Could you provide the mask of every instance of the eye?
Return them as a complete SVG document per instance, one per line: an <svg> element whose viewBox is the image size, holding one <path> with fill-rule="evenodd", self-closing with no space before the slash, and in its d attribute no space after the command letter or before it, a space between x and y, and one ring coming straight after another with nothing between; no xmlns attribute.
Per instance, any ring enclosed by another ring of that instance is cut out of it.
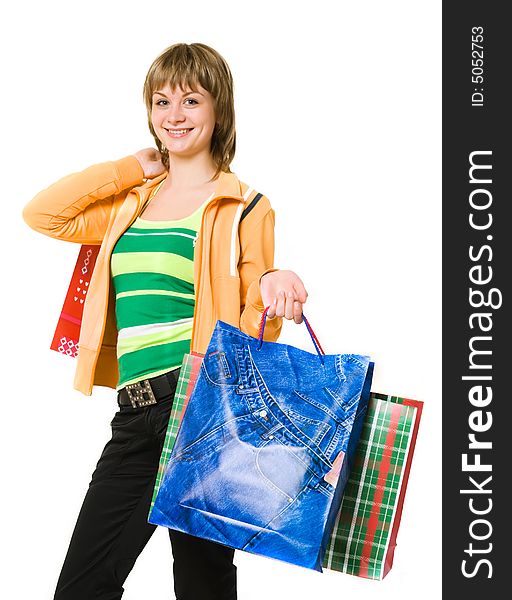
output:
<svg viewBox="0 0 512 600"><path fill-rule="evenodd" d="M168 100L163 99L159 99L154 101L154 104L158 106L165 106L168 104ZM188 98L184 101L186 102L190 101L195 104L198 104L197 100L196 100L192 98Z"/></svg>

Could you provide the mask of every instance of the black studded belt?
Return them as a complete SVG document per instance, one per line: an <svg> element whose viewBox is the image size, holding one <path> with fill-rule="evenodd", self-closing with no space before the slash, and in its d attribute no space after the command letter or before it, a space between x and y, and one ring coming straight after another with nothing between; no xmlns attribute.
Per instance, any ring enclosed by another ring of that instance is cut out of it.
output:
<svg viewBox="0 0 512 600"><path fill-rule="evenodd" d="M118 391L117 401L119 406L130 406L137 408L155 404L162 398L174 393L180 370L179 367L164 374L151 378L142 380L135 383L126 385L125 387Z"/></svg>

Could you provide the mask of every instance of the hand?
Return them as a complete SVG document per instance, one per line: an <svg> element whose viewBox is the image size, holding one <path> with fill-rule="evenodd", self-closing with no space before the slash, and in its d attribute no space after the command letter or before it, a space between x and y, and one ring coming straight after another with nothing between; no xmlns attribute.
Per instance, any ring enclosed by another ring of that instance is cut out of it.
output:
<svg viewBox="0 0 512 600"><path fill-rule="evenodd" d="M136 157L144 171L144 177L149 179L154 178L162 174L166 171L166 167L163 165L160 152L154 148L146 148L135 153L134 156Z"/></svg>
<svg viewBox="0 0 512 600"><path fill-rule="evenodd" d="M302 306L306 301L308 294L301 279L293 271L285 270L279 270L265 274L260 280L260 290L264 307L270 306L266 316L271 319L276 316L294 320L298 324L302 323Z"/></svg>

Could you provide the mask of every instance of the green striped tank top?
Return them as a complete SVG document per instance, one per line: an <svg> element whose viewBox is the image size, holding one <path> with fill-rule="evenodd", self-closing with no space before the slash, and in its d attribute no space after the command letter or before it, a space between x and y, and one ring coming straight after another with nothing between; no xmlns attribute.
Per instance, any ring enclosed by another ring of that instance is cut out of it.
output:
<svg viewBox="0 0 512 600"><path fill-rule="evenodd" d="M193 318L195 302L193 257L195 241L200 227L203 209L213 194L194 213L182 219L167 221L153 221L137 218L119 239L114 247L111 258L111 270L116 302L115 306L118 335L117 348L119 378L116 391L133 382L159 375L182 365L183 355L190 351Z"/></svg>

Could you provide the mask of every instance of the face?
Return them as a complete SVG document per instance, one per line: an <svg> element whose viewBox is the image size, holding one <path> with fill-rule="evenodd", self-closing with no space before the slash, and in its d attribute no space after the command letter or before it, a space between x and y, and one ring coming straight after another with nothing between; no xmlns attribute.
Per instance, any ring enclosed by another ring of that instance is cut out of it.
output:
<svg viewBox="0 0 512 600"><path fill-rule="evenodd" d="M179 87L173 92L168 84L163 88L153 92L151 118L153 127L162 144L168 149L170 155L191 156L201 152L210 152L211 139L215 125L215 116L213 98L210 93L199 85L197 93L187 89L183 90Z"/></svg>

